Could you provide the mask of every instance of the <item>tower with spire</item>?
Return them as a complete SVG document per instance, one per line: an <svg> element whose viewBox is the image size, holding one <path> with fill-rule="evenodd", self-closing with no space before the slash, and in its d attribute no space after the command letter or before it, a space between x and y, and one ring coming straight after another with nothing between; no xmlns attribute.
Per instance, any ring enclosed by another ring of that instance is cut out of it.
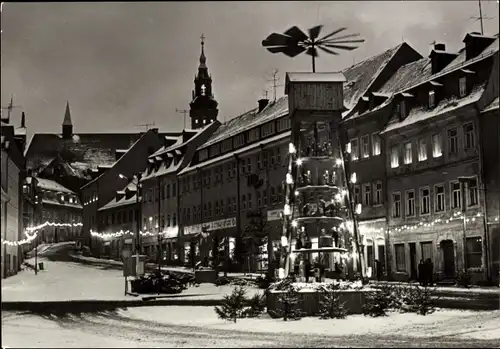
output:
<svg viewBox="0 0 500 349"><path fill-rule="evenodd" d="M69 102L67 101L65 113L64 118L62 125L62 138L64 139L68 139L72 138L73 134L73 128L70 111Z"/></svg>
<svg viewBox="0 0 500 349"><path fill-rule="evenodd" d="M191 128L195 129L203 127L217 119L218 111L218 104L214 97L212 90L212 79L208 72L208 68L206 64L206 57L204 51L204 39L206 38L202 33L201 38L201 54L199 60L198 72L194 80L195 87L192 93L192 100L190 103L190 108Z"/></svg>

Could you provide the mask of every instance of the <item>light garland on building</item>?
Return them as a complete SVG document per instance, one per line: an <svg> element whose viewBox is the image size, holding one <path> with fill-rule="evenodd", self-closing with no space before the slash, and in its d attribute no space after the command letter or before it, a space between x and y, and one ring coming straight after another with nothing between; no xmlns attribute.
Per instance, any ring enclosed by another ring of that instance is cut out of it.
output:
<svg viewBox="0 0 500 349"><path fill-rule="evenodd" d="M91 230L90 232L92 237L94 237L102 239L108 239L117 238L126 235L135 235L135 232L128 230L122 230L112 233L101 233ZM139 231L140 235L145 237L148 236L156 236L161 235L168 238L171 238L172 232L178 232L178 227L174 228L168 228L159 233L155 233L147 231Z"/></svg>
<svg viewBox="0 0 500 349"><path fill-rule="evenodd" d="M26 228L24 234L27 237L21 240L15 241L6 240L2 239L2 244L10 246L21 246L29 243L33 241L38 235L38 231L48 226L63 227L72 227L83 226L83 223L59 223L46 221L46 222L34 227L30 227ZM32 232L32 235L28 234Z"/></svg>

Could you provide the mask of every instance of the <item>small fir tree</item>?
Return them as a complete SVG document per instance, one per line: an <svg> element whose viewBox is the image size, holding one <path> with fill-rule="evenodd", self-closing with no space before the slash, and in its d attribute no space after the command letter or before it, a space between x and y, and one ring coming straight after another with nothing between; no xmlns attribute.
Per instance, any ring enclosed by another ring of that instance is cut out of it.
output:
<svg viewBox="0 0 500 349"><path fill-rule="evenodd" d="M389 309L393 303L394 291L392 286L384 286L379 289L366 294L366 302L363 306L363 314L366 316L378 317L381 316L386 316Z"/></svg>
<svg viewBox="0 0 500 349"><path fill-rule="evenodd" d="M278 318L283 318L284 321L293 320L298 320L302 317L302 313L298 306L300 301L297 288L293 284L289 283L287 279L286 279L275 289L285 291L277 297L278 302L282 304L282 308L275 311L270 312L273 317Z"/></svg>
<svg viewBox="0 0 500 349"><path fill-rule="evenodd" d="M249 307L245 309L245 313L246 317L257 317L259 316L265 311L266 307L266 299L265 295L261 294L255 294L249 301L248 303Z"/></svg>
<svg viewBox="0 0 500 349"><path fill-rule="evenodd" d="M417 286L412 289L411 303L410 308L411 311L423 316L431 314L435 311L435 301L433 295L435 289L427 286Z"/></svg>
<svg viewBox="0 0 500 349"><path fill-rule="evenodd" d="M317 289L320 291L319 310L319 315L321 319L344 319L347 315L347 310L345 306L346 301L340 301L340 292L341 288L339 284L333 282L326 285L322 285Z"/></svg>
<svg viewBox="0 0 500 349"><path fill-rule="evenodd" d="M225 295L221 306L214 309L217 314L219 318L229 321L237 322L237 319L245 317L246 294L246 290L242 287L236 286L230 295Z"/></svg>

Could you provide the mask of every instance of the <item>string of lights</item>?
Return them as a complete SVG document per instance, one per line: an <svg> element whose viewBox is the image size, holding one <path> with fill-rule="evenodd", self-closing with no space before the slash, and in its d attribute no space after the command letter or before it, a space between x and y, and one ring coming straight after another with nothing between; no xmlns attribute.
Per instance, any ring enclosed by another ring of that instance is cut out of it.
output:
<svg viewBox="0 0 500 349"><path fill-rule="evenodd" d="M2 244L10 246L21 246L25 244L29 243L34 240L37 236L38 231L48 226L63 227L74 227L83 226L83 223L62 223L52 222L46 221L46 222L34 227L27 227L24 233L26 237L21 240L13 241L2 239Z"/></svg>
<svg viewBox="0 0 500 349"><path fill-rule="evenodd" d="M111 233L100 233L96 231L91 230L91 236L96 238L105 239L110 239L128 235L133 235L136 233L135 232L128 230L122 230ZM170 228L158 233L155 233L147 231L141 231L139 232L141 236L156 236L161 235L165 237L172 237L172 233L173 231L177 232L179 228Z"/></svg>

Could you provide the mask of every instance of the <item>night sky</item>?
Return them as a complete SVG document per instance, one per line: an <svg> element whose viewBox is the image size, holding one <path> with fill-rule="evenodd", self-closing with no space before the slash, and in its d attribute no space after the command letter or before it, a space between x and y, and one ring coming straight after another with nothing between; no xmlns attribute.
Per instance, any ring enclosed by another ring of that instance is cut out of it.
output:
<svg viewBox="0 0 500 349"><path fill-rule="evenodd" d="M272 70L278 68L281 85L286 71L311 71L310 57L305 55L290 59L282 55L273 55L261 47L261 41L272 32L283 32L293 25L306 29L317 24L325 24L323 34L346 25L349 33L358 32L367 40L359 49L336 56L321 56L316 65L317 71L337 71L406 41L423 55L427 55L434 40L445 43L450 50L459 50L466 32L480 31L480 23L469 18L479 15L478 1L399 1L377 2L352 1L348 2L216 2L114 3L4 3L2 16L1 77L1 106L5 107L14 93L14 104L21 106L27 116L28 132L60 132L67 99L70 103L75 132L140 131L139 124L154 122L162 130L181 130L183 117L175 108L188 109L200 52L200 37L203 32L206 37L205 50L208 68L213 78L215 98L219 101L219 120L224 121L256 106L266 88L272 96L270 79ZM485 20L485 34L494 35L499 31L497 0L482 1L483 15L494 18ZM20 110L16 109L12 122L19 125ZM283 95L284 88L280 85L277 96Z"/></svg>

